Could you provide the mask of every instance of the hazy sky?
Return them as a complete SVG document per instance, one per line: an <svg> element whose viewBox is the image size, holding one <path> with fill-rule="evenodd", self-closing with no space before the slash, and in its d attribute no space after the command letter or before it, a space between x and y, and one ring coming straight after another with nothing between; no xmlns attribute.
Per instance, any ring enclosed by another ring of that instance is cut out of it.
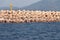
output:
<svg viewBox="0 0 60 40"><path fill-rule="evenodd" d="M16 7L21 7L30 5L36 2L40 1L42 0L0 0L0 7L4 7L7 6L5 7L9 6L10 3L14 4L12 5Z"/></svg>

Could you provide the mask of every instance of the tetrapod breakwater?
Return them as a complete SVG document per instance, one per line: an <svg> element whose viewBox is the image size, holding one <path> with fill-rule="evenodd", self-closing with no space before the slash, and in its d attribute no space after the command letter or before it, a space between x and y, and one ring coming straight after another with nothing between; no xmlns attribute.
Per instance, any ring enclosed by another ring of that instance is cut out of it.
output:
<svg viewBox="0 0 60 40"><path fill-rule="evenodd" d="M7 10L0 10L0 22L5 23L11 23L9 22L14 23L29 22L60 22L60 11L35 11L23 10L11 10L13 11Z"/></svg>

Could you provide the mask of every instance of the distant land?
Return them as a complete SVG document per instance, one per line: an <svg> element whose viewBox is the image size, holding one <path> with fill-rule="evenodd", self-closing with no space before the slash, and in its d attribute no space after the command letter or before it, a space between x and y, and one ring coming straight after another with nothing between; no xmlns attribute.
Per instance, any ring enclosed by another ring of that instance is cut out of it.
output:
<svg viewBox="0 0 60 40"><path fill-rule="evenodd" d="M50 11L48 10L56 11L60 11L60 0L43 0L38 2L37 2L31 5L26 6L21 8L17 7L13 7L14 10L18 10L18 9L22 10L26 9L24 10L43 10ZM0 7L0 11L2 9L9 9L9 7Z"/></svg>
<svg viewBox="0 0 60 40"><path fill-rule="evenodd" d="M41 1L40 1L31 5L24 7L21 9L32 10L49 10L60 11L60 0L43 0Z"/></svg>

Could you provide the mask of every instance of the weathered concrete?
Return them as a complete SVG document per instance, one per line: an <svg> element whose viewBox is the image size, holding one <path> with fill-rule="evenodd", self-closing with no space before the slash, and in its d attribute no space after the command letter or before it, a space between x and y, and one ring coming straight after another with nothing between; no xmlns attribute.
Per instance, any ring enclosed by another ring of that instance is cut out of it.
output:
<svg viewBox="0 0 60 40"><path fill-rule="evenodd" d="M7 22L8 23L13 22L11 23L16 22L16 23L23 22L60 22L60 11L32 11L26 10L28 11L22 10L24 11L19 10L15 11L15 10L10 11L8 10L0 10L0 22Z"/></svg>

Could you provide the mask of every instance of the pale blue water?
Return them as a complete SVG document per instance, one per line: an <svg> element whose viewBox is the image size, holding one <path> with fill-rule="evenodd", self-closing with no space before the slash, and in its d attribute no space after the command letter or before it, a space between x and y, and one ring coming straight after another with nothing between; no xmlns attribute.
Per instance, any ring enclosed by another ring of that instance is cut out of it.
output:
<svg viewBox="0 0 60 40"><path fill-rule="evenodd" d="M40 23L0 23L0 40L60 40L60 22L54 22L46 23L48 22L44 23L42 22Z"/></svg>

